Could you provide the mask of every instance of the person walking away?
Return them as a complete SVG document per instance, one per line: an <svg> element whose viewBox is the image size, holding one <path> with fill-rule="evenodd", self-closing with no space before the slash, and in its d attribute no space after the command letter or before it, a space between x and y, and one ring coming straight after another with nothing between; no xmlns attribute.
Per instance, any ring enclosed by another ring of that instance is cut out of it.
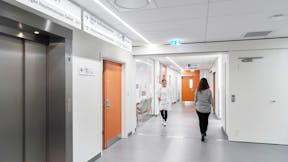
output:
<svg viewBox="0 0 288 162"><path fill-rule="evenodd" d="M204 142L208 125L208 120L211 110L212 102L213 104L212 94L211 90L208 88L210 88L206 78L202 78L200 81L197 91L195 95L195 104L197 113L199 120L199 124L201 135L201 141Z"/></svg>
<svg viewBox="0 0 288 162"><path fill-rule="evenodd" d="M158 95L159 105L160 113L162 117L163 121L162 122L162 126L165 127L166 127L167 123L168 115L168 110L171 110L170 93L169 88L167 88L167 84L165 79L163 79L162 82L162 86L159 91Z"/></svg>

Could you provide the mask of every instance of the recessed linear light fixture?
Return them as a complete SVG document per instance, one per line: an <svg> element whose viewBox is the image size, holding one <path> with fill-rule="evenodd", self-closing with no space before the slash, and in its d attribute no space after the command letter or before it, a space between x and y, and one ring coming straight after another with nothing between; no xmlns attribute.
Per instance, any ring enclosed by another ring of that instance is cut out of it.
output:
<svg viewBox="0 0 288 162"><path fill-rule="evenodd" d="M125 26L138 36L147 43L149 44L153 44L141 34L138 32L132 27L128 24L122 19L112 11L99 0L94 0L95 4L96 3L103 9L116 19Z"/></svg>
<svg viewBox="0 0 288 162"><path fill-rule="evenodd" d="M184 69L180 66L173 60L169 57L166 57L166 59L167 59L178 68L182 71L184 71Z"/></svg>

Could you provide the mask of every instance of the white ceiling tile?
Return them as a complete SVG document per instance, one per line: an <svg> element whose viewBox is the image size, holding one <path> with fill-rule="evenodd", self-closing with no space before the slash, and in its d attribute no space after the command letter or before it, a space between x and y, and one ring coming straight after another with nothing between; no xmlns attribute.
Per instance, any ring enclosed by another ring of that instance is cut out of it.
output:
<svg viewBox="0 0 288 162"><path fill-rule="evenodd" d="M287 12L288 6L288 1L286 0L233 0L231 1L221 1L217 3L210 3L209 12L209 16L214 16L233 15L237 15L251 13L263 13L267 12L272 13Z"/></svg>
<svg viewBox="0 0 288 162"><path fill-rule="evenodd" d="M266 31L272 31L272 33L282 28L283 25L287 24L287 21L273 21L269 18L269 14L247 14L243 15L228 16L214 17L210 17L209 20L207 35L207 41L216 40L235 40L244 39L243 37L247 32Z"/></svg>
<svg viewBox="0 0 288 162"><path fill-rule="evenodd" d="M199 4L204 4L202 3L207 4L208 2L208 0L155 0L155 1L159 8L170 8L178 6L185 6Z"/></svg>
<svg viewBox="0 0 288 162"><path fill-rule="evenodd" d="M149 23L163 21L171 21L172 24L174 19L175 20L180 19L186 20L184 19L197 18L201 18L205 17L206 13L206 6L204 5L194 5L192 6L186 6L170 8L155 9L136 12L131 12L119 13L121 17L129 23L133 24L142 23Z"/></svg>
<svg viewBox="0 0 288 162"><path fill-rule="evenodd" d="M153 42L158 43L168 43L173 39L177 39L175 38L182 40L183 43L194 42L202 42L204 39L204 34L201 34L204 32L200 32L196 30L186 31L188 30L182 31L184 30L181 30L177 31L173 31L157 32L153 32L145 33L145 35L149 37L147 38L153 40Z"/></svg>
<svg viewBox="0 0 288 162"><path fill-rule="evenodd" d="M172 21L166 21L149 23L141 24L136 24L134 25L138 27L137 28L141 29L142 32L148 32L152 31L163 32L169 31L186 30L195 30L203 29L205 26L205 20L188 19L185 21L176 21L173 23L170 22Z"/></svg>

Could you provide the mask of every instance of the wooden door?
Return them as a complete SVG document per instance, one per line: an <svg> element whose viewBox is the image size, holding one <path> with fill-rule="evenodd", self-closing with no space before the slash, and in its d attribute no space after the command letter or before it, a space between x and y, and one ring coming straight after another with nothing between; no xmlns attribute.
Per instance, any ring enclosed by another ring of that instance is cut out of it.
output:
<svg viewBox="0 0 288 162"><path fill-rule="evenodd" d="M121 75L122 71L122 67L121 64L116 63L108 61L104 61L103 74L103 127L104 131L103 140L103 148L107 148L109 144L110 143L121 134L121 92L121 82L122 78Z"/></svg>
<svg viewBox="0 0 288 162"><path fill-rule="evenodd" d="M197 70L193 72L188 71L184 71L182 78L182 101L194 101L194 97L197 90L200 79L200 72L201 71Z"/></svg>
<svg viewBox="0 0 288 162"><path fill-rule="evenodd" d="M194 99L193 88L190 88L190 80L192 80L192 77L182 77L182 101L193 101Z"/></svg>

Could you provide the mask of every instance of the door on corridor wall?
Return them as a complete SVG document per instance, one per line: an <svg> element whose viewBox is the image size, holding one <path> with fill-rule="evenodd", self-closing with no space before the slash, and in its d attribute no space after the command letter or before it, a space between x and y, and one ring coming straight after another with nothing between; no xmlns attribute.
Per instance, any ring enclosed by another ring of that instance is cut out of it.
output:
<svg viewBox="0 0 288 162"><path fill-rule="evenodd" d="M200 72L201 71L197 70L193 72L187 71L184 72L182 78L182 101L194 101L194 97L197 90L198 85L200 80Z"/></svg>
<svg viewBox="0 0 288 162"><path fill-rule="evenodd" d="M108 61L104 61L103 66L103 127L104 131L103 138L103 147L106 148L110 146L112 144L119 139L119 138L121 134L121 98L122 100L121 93L121 87L122 83L121 82L122 78L121 75L122 71L122 67L121 64L116 63Z"/></svg>

